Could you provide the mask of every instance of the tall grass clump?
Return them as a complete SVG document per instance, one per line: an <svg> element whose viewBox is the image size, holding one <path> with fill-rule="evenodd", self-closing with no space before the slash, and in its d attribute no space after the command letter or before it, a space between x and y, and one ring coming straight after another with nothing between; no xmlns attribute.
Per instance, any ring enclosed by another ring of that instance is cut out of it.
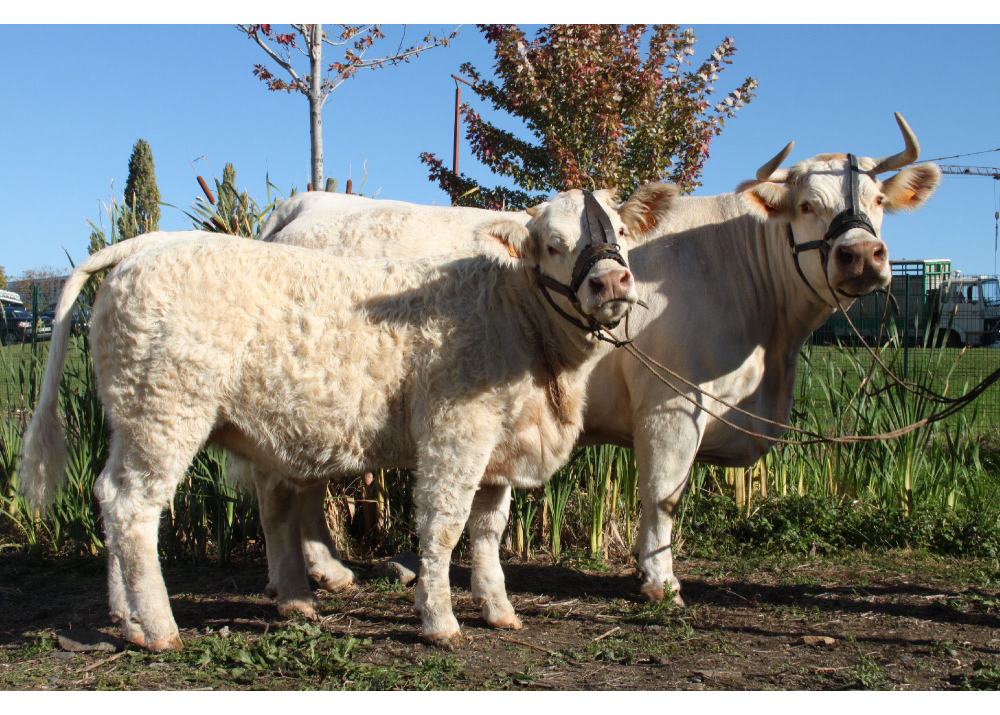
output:
<svg viewBox="0 0 1000 715"><path fill-rule="evenodd" d="M827 551L845 548L923 547L942 553L990 556L1000 551L1000 428L974 405L956 415L895 440L851 444L777 445L749 469L694 464L674 529L675 547L705 553L758 548L791 551ZM43 518L31 513L16 492L21 438L33 405L33 386L43 367L47 345L0 347L0 547L94 554L104 548L92 488L108 455L108 427L96 388L87 335L74 337L60 388L60 410L66 425L69 474L52 512ZM634 546L641 509L633 451L608 445L576 449L570 461L542 490L514 490L505 540L506 554L527 558L544 549L557 561L570 552L586 551L595 560L627 559ZM825 435L874 435L892 431L930 416L939 406L926 397L903 389L861 349L838 345L804 348L791 423ZM227 484L224 453L210 447L197 455L161 523L160 548L165 559L197 562L254 558L263 553L256 503ZM370 479L357 475L330 485L324 507L342 555L370 559L416 547L411 476L406 470L375 471ZM195 226L257 238L272 206L271 184L263 207L235 188L235 173L228 165L223 177L186 214ZM971 387L971 378L959 377L970 352L940 346L927 334L921 347L908 352L910 379L922 387L955 397ZM874 349L889 370L900 374L905 353L891 323L888 337ZM112 200L105 221L92 225L96 246L118 242L119 207ZM85 309L92 302L100 280L97 276L80 296ZM1000 356L1000 351L979 350L978 357Z"/></svg>

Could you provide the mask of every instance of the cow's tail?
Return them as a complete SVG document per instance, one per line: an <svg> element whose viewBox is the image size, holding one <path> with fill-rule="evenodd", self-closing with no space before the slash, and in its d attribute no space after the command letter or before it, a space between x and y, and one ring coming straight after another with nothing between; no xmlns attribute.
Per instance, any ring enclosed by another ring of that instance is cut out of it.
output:
<svg viewBox="0 0 1000 715"><path fill-rule="evenodd" d="M52 504L56 491L65 479L66 451L62 425L58 413L59 387L65 362L72 321L72 312L77 296L91 275L111 267L153 243L164 240L164 234L154 233L117 243L94 254L75 269L64 285L56 309L49 353L43 382L33 416L25 433L18 475L19 490L34 508L45 509Z"/></svg>

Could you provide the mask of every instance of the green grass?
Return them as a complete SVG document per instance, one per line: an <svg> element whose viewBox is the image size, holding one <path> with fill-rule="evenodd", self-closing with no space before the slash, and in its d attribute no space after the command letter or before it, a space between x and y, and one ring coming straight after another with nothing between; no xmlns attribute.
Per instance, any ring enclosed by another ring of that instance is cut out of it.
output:
<svg viewBox="0 0 1000 715"><path fill-rule="evenodd" d="M278 673L283 677L293 678L307 688L324 687L336 690L386 690L402 688L410 690L431 690L451 688L463 680L460 662L450 657L433 656L391 666L379 665L365 660L365 651L372 641L333 636L315 625L303 623L292 625L254 639L240 633L224 636L217 633L209 634L187 645L184 651L164 657L165 662L186 665L201 680L215 680L229 685L251 686Z"/></svg>

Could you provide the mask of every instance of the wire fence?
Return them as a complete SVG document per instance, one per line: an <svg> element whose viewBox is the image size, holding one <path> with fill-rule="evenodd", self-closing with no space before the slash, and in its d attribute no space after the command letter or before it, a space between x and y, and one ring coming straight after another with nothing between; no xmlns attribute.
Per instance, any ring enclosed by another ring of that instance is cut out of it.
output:
<svg viewBox="0 0 1000 715"><path fill-rule="evenodd" d="M1000 343L997 339L1000 325L1000 287L996 276L964 276L953 270L949 260L892 261L892 283L888 292L872 294L856 300L847 311L847 317L838 311L814 332L804 350L798 376L797 396L808 404L815 371L840 372L846 377L867 374L873 359L863 343L876 349L896 375L905 380L926 383L936 391L955 398L1000 368ZM968 417L974 412L981 425L1000 426L1000 387L999 383L990 388L964 412Z"/></svg>
<svg viewBox="0 0 1000 715"><path fill-rule="evenodd" d="M949 260L893 261L893 279L889 293L868 295L855 301L848 311L850 321L838 312L814 332L803 351L798 370L796 392L797 408L809 411L811 403L823 403L819 391L833 379L860 384L873 362L861 339L877 350L897 375L906 380L923 381L936 390L957 397L1000 367L1000 287L996 276L962 276L953 271ZM27 294L0 291L4 314L0 332L0 405L4 414L30 409L37 392L52 330L52 312L44 310L46 297L37 286ZM967 416L974 412L981 426L1000 426L1000 382L964 411ZM89 312L84 308L74 314L73 334L79 337L87 332ZM82 347L75 340L68 357L69 364L84 358Z"/></svg>

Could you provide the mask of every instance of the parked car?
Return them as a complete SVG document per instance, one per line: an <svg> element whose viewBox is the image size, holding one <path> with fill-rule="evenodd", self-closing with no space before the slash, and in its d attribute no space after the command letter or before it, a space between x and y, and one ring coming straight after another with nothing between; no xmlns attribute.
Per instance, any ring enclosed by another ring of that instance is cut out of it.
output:
<svg viewBox="0 0 1000 715"><path fill-rule="evenodd" d="M79 335L87 333L89 329L89 315L83 312L79 309L75 309L72 316L71 335ZM40 313L40 319L47 321L47 324L51 327L54 322L55 310L48 310Z"/></svg>
<svg viewBox="0 0 1000 715"><path fill-rule="evenodd" d="M21 306L3 304L3 323L0 329L0 341L5 345L31 341L31 335L33 318L32 314ZM51 317L47 318L40 314L37 327L37 340L47 340L51 338L53 321Z"/></svg>

